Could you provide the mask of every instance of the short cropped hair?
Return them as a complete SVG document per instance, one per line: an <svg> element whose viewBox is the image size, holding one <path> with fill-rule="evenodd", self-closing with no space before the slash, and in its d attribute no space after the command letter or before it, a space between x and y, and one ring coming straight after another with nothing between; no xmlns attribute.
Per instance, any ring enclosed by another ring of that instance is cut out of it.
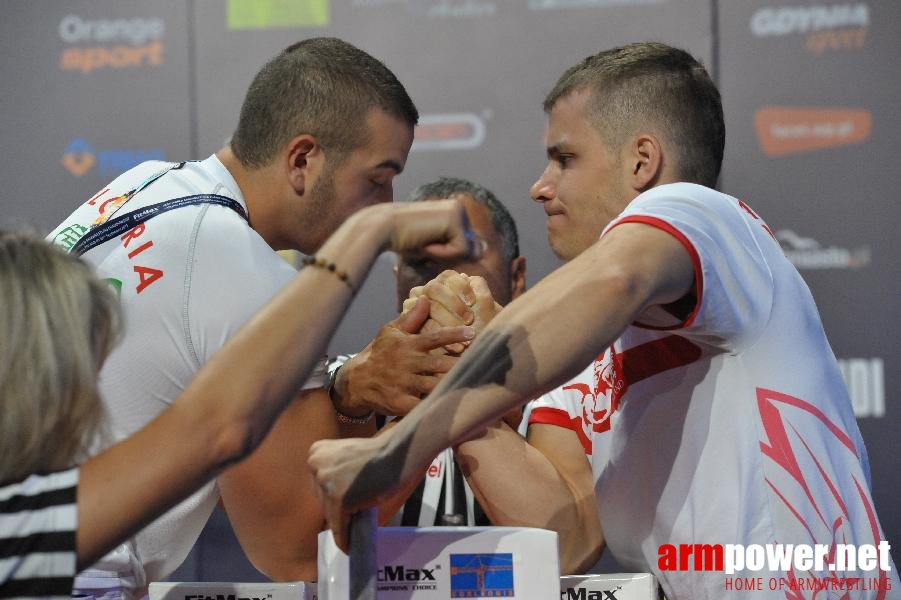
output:
<svg viewBox="0 0 901 600"><path fill-rule="evenodd" d="M34 473L65 469L85 458L96 437L102 430L103 410L97 386L97 376L103 361L118 338L121 326L121 315L117 298L109 286L98 279L86 263L33 235L0 231L0 296L5 302L0 319L0 482L19 481Z"/></svg>
<svg viewBox="0 0 901 600"><path fill-rule="evenodd" d="M434 199L448 198L454 195L463 194L470 196L478 203L486 208L489 212L492 224L501 241L504 258L508 263L520 255L517 228L514 220L508 210L497 198L492 192L483 186L468 180L456 178L441 177L435 181L418 186L404 201L413 202Z"/></svg>
<svg viewBox="0 0 901 600"><path fill-rule="evenodd" d="M725 128L720 94L703 65L686 51L656 42L642 42L611 49L588 57L566 71L544 100L544 111L549 113L559 99L577 91L590 90L590 118L610 149L618 148L632 135L647 127L653 127L677 151L676 164L679 177L684 181L715 187L721 168L725 143Z"/></svg>
<svg viewBox="0 0 901 600"><path fill-rule="evenodd" d="M371 108L379 108L413 127L417 124L419 116L416 107L403 86L385 65L365 52L340 39L321 37L304 40L287 48L262 67L249 86L241 111L237 128L231 140L231 149L244 167L253 168L268 165L292 138L302 133L314 135L325 150L339 163L346 154L366 143L366 119Z"/></svg>

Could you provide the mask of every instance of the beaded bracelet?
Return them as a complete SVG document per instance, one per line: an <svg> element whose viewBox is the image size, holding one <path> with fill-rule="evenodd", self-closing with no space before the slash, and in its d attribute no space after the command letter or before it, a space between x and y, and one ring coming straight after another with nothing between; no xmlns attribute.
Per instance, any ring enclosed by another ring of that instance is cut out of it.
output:
<svg viewBox="0 0 901 600"><path fill-rule="evenodd" d="M371 411L364 415L357 417L347 415L341 412L337 408L333 408L338 422L343 424L358 425L368 424L374 418L374 411Z"/></svg>
<svg viewBox="0 0 901 600"><path fill-rule="evenodd" d="M302 266L310 266L326 270L332 273L348 286L352 293L356 293L356 290L345 271L339 269L335 263L314 255L304 256L302 260Z"/></svg>

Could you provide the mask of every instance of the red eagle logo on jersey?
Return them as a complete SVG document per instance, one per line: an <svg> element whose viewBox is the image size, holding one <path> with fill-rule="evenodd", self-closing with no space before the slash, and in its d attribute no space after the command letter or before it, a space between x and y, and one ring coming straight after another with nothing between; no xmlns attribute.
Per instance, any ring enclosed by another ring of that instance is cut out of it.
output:
<svg viewBox="0 0 901 600"><path fill-rule="evenodd" d="M582 424L596 433L610 430L612 416L618 409L625 394L630 386L660 373L696 362L702 355L700 348L687 339L677 335L668 335L661 338L643 343L621 352L612 347L598 356L594 364L594 387L578 382L564 386L562 390L574 390L582 394Z"/></svg>
<svg viewBox="0 0 901 600"><path fill-rule="evenodd" d="M610 430L610 418L619 404L619 400L626 387L626 383L619 374L615 359L618 355L615 349L611 347L609 351L601 353L594 361L594 386L579 382L564 386L562 390L573 390L581 393L582 417L583 425L590 427L593 432L601 432Z"/></svg>

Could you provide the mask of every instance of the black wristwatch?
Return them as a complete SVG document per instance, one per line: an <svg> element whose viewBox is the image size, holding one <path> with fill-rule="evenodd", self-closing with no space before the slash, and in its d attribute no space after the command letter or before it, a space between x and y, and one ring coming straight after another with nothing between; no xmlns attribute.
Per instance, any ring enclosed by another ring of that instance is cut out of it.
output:
<svg viewBox="0 0 901 600"><path fill-rule="evenodd" d="M334 358L327 361L326 368L326 391L332 403L336 416L338 422L343 424L358 425L362 425L371 421L374 415L374 411L371 411L365 415L357 417L347 415L338 410L336 403L337 399L337 394L335 390L335 386L339 369L351 358L351 355L339 355Z"/></svg>

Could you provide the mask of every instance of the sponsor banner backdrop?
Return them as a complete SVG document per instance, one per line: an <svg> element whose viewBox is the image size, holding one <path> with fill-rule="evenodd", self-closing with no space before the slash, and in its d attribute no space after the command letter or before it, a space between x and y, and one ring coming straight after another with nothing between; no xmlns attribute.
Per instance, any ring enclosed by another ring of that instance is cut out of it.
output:
<svg viewBox="0 0 901 600"><path fill-rule="evenodd" d="M901 545L901 513L895 509L901 488L895 449L901 413L893 401L901 394L900 359L896 341L901 333L896 314L901 306L901 280L896 262L901 250L898 234L901 170L886 166L878 157L892 156L901 130L901 107L896 100L901 84L901 74L891 58L901 53L901 4L890 0L849 1L755 1L719 3L719 50L720 80L727 120L727 149L721 188L749 203L770 225L786 252L807 281L823 316L825 327L844 374L867 446L872 471L874 500L891 546Z"/></svg>
<svg viewBox="0 0 901 600"><path fill-rule="evenodd" d="M0 98L4 197L0 224L25 224L45 232L56 226L74 207L88 199L119 173L144 160L188 156L190 149L190 103L186 21L188 9L183 1L84 0L59 3L5 2L0 34L3 51L4 90Z"/></svg>
<svg viewBox="0 0 901 600"><path fill-rule="evenodd" d="M422 116L406 171L394 183L397 198L441 175L472 179L492 189L516 217L531 284L559 265L546 245L544 213L529 197L529 188L544 167L542 99L565 68L597 50L636 40L657 39L688 49L707 64L722 89L728 134L721 188L749 203L769 224L810 285L843 370L870 454L875 499L891 545L901 544L901 512L893 510L901 485L891 438L901 424L901 413L891 402L901 394L901 358L893 342L901 333L893 314L901 307L901 282L897 268L900 172L892 162L894 143L901 133L901 75L891 58L901 54L901 4L895 0L416 0L71 0L65 3L7 2L0 28L4 90L0 97L4 195L0 226L27 224L45 233L117 174L146 159L186 160L204 158L226 143L236 123L243 95L255 71L277 51L303 38L325 35L343 37L384 61L407 87ZM331 353L358 351L395 312L392 255L381 257L332 342ZM245 560L225 518L217 513L174 580L264 580ZM620 570L611 560L604 570Z"/></svg>

